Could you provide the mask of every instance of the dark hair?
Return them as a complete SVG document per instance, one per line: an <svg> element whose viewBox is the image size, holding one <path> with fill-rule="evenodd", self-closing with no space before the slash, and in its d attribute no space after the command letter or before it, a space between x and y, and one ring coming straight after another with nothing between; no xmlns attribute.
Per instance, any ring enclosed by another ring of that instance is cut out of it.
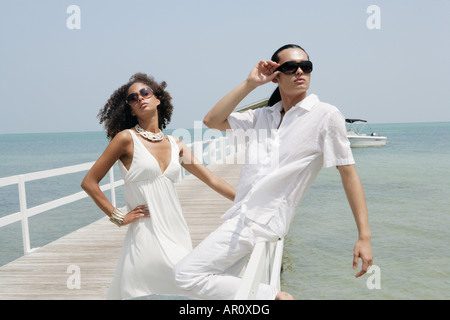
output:
<svg viewBox="0 0 450 320"><path fill-rule="evenodd" d="M305 52L309 60L309 56L307 53L301 46L294 44L288 44L281 47L272 55L271 60L278 63L279 61L279 53L284 50L286 49L295 48L303 50ZM280 91L278 86L274 91L270 97L268 102L268 106L272 106L278 102L281 101L281 96Z"/></svg>
<svg viewBox="0 0 450 320"><path fill-rule="evenodd" d="M148 85L153 91L154 95L160 102L157 108L158 112L158 125L161 130L166 128L166 126L170 121L173 109L173 106L171 102L172 97L170 95L165 89L167 85L165 81L164 81L159 84L154 80L154 78L143 73L135 73L129 80L129 82L122 86L114 92L99 113L98 112L99 124L103 123L107 133L107 137L111 140L118 133L123 130L128 129L134 126L138 123L137 118L131 114L131 108L125 101L130 87L136 83L142 83Z"/></svg>

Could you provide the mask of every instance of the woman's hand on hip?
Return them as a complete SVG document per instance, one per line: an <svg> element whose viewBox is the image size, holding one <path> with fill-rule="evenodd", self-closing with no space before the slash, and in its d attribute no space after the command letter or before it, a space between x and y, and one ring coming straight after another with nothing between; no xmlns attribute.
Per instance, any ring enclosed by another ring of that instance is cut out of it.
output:
<svg viewBox="0 0 450 320"><path fill-rule="evenodd" d="M133 222L134 221L141 218L148 218L150 217L150 213L148 207L145 205L140 205L142 206L137 206L134 210L130 211L125 217L122 225L126 225Z"/></svg>

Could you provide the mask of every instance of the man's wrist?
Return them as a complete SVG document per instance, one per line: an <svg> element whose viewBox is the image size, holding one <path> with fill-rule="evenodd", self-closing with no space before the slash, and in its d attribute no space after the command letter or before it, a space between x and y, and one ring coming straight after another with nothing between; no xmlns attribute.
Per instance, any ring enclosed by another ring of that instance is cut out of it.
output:
<svg viewBox="0 0 450 320"><path fill-rule="evenodd" d="M369 241L369 243L371 239L371 235L369 231L368 233L363 233L359 234L358 240L365 241Z"/></svg>
<svg viewBox="0 0 450 320"><path fill-rule="evenodd" d="M247 78L243 83L243 85L248 94L249 93L255 89L259 86L259 84L252 81Z"/></svg>

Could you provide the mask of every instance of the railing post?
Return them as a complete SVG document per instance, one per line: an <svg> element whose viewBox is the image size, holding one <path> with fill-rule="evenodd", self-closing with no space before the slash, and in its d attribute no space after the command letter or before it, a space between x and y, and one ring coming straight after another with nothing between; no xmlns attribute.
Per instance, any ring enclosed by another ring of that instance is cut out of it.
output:
<svg viewBox="0 0 450 320"><path fill-rule="evenodd" d="M25 183L24 179L22 175L19 175L18 178L19 203L20 205L21 219L22 233L23 243L24 255L28 254L31 250L30 243L29 228L28 224L27 207L26 194Z"/></svg>
<svg viewBox="0 0 450 320"><path fill-rule="evenodd" d="M277 240L274 250L274 255L272 261L271 267L270 284L280 290L281 288L280 280L282 263L283 258L284 238Z"/></svg>
<svg viewBox="0 0 450 320"><path fill-rule="evenodd" d="M280 273L281 269L284 240L281 239L275 242L258 242L255 246L251 254L243 276L241 285L234 298L236 300L240 300L255 299L259 284L263 283L268 284L280 290Z"/></svg>

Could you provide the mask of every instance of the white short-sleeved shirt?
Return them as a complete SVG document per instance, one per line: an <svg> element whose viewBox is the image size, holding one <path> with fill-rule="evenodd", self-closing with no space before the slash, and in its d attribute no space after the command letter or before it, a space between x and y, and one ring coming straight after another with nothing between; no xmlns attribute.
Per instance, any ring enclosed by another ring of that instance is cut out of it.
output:
<svg viewBox="0 0 450 320"><path fill-rule="evenodd" d="M267 226L280 237L284 237L288 232L290 224L302 198L313 182L322 167L329 167L354 164L354 160L346 133L345 120L340 111L335 107L329 104L320 102L316 95L311 94L289 110L284 116L280 126L282 105L281 101L273 106L261 108L240 113L233 113L227 118L232 129L227 132L230 140L235 143L239 143L238 139L247 139L248 143L245 161L242 167L236 196L232 207L223 215L224 219L230 218L238 214L244 214L250 219L256 222Z"/></svg>

